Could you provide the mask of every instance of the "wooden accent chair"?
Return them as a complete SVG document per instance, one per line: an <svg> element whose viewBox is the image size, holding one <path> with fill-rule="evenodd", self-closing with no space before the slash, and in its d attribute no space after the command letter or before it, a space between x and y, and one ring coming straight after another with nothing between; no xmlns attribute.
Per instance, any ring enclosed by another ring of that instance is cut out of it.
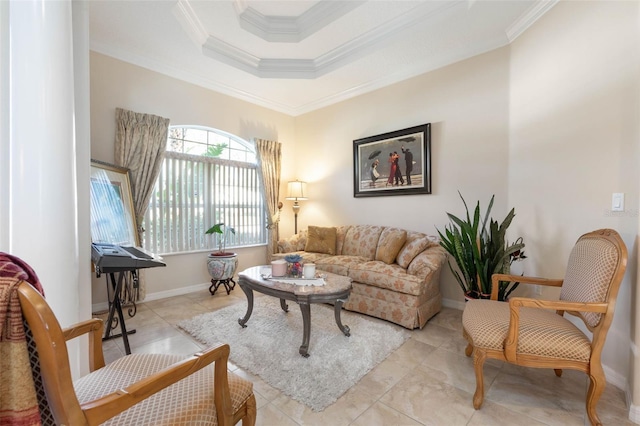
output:
<svg viewBox="0 0 640 426"><path fill-rule="evenodd" d="M40 398L41 417L49 418L52 424L73 426L106 424L111 425L233 425L242 419L243 426L254 425L256 420L256 402L251 383L226 371L230 347L225 344L204 351L187 358L164 354L134 354L123 357L105 366L102 348L103 320L92 319L63 330L44 298L28 283L24 281L17 286L31 353L36 348L35 370L40 370L42 393L38 388L40 378L36 378L36 389L44 398ZM89 332L90 373L72 383L66 341Z"/></svg>
<svg viewBox="0 0 640 426"><path fill-rule="evenodd" d="M476 379L476 389L473 399L474 408L480 409L484 398L483 366L486 358L493 358L522 366L553 369L559 378L563 369L573 369L585 372L589 376L590 382L586 399L586 409L591 425L601 425L595 407L607 383L601 364L601 354L607 332L612 321L617 294L626 269L627 249L618 233L610 229L602 229L581 235L571 252L564 280L560 279L549 279L498 274L493 275L491 300L472 300L467 302L463 314L463 333L469 343L465 351L467 356L473 356ZM561 287L560 299L556 301L541 300L521 297L510 298L508 303L497 301L498 281L508 281L550 286ZM592 334L592 341L578 328L562 315L566 312L579 317Z"/></svg>

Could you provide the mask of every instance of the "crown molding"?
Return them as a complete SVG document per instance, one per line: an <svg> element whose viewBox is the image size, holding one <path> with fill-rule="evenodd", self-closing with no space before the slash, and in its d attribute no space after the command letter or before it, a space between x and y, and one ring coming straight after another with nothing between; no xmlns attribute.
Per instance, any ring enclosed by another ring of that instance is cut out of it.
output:
<svg viewBox="0 0 640 426"><path fill-rule="evenodd" d="M267 41L272 42L297 43L318 31L366 2L363 1L336 2L332 1L320 1L299 16L274 16L264 15L251 7L244 0L234 0L234 7L241 28Z"/></svg>
<svg viewBox="0 0 640 426"><path fill-rule="evenodd" d="M187 0L178 0L172 10L173 14L189 37L196 45L200 46L206 43L209 36L206 30L200 21L196 13L191 6L190 2Z"/></svg>
<svg viewBox="0 0 640 426"><path fill-rule="evenodd" d="M513 24L509 26L505 32L509 43L513 42L519 36L542 16L557 4L559 0L542 0L537 2L517 19Z"/></svg>
<svg viewBox="0 0 640 426"><path fill-rule="evenodd" d="M502 36L486 43L481 47L479 52L470 52L465 50L459 51L453 51L436 62L429 61L428 64L416 64L403 72L399 72L379 78L370 81L318 99L303 105L298 106L291 110L290 114L295 117L325 107L380 89L441 68L446 66L490 51L508 44Z"/></svg>
<svg viewBox="0 0 640 426"><path fill-rule="evenodd" d="M457 7L469 7L474 1L443 2L444 6L428 10L423 7L398 18L391 23L377 28L330 51L313 59L264 59L208 35L188 0L178 0L172 12L194 43L202 48L203 54L212 57L254 75L268 77L311 78L318 77L351 62L373 50L386 46L389 40L410 25L432 25L434 19L441 19L446 9ZM447 55L436 62L426 61L416 64L407 70L328 93L324 97L305 103L295 103L273 101L236 88L233 82L221 83L201 72L186 71L177 64L171 64L152 58L144 51L130 51L109 45L91 42L91 50L219 93L294 117L391 85L477 54L462 50L451 50ZM556 4L558 0L542 0L520 16L517 22L504 32L501 40L494 40L484 47L488 51L509 43Z"/></svg>
<svg viewBox="0 0 640 426"><path fill-rule="evenodd" d="M366 54L379 48L387 43L409 27L419 24L425 25L426 20L435 17L449 9L461 5L465 5L465 1L443 2L439 7L435 8L428 2L409 11L389 22L365 33L324 54L311 59L273 58L261 58L215 37L210 35L202 46L203 54L261 78L276 78L315 79L337 68L352 62Z"/></svg>
<svg viewBox="0 0 640 426"><path fill-rule="evenodd" d="M128 50L114 48L110 45L100 43L90 42L90 50L103 55L155 72L189 83L226 95L278 112L294 116L296 109L290 105L277 102L260 97L253 94L219 82L213 79L205 77L201 75L186 71L182 68L168 65L165 62L152 59L147 56L132 53Z"/></svg>
<svg viewBox="0 0 640 426"><path fill-rule="evenodd" d="M417 64L409 70L380 78L333 93L309 103L298 105L285 104L262 98L228 85L222 84L213 79L189 72L177 67L170 66L163 62L151 59L145 56L133 54L129 51L120 49L114 49L107 45L92 42L90 47L92 51L156 72L226 95L281 113L294 117L314 111L376 90L440 68L449 64L466 59L475 55L467 52L453 52L436 63L431 62L426 66L422 64ZM484 51L488 51L499 47L490 42L485 47Z"/></svg>

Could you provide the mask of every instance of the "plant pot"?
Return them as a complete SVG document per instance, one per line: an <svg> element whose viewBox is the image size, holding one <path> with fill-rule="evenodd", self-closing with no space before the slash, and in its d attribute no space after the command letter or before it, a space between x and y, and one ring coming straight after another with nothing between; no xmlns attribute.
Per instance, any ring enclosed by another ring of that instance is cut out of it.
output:
<svg viewBox="0 0 640 426"><path fill-rule="evenodd" d="M209 274L213 280L218 281L232 279L236 271L238 264L237 253L213 253L208 256L207 266Z"/></svg>
<svg viewBox="0 0 640 426"><path fill-rule="evenodd" d="M470 300L479 299L491 299L491 293L483 293L475 291L469 291L464 294L465 302Z"/></svg>
<svg viewBox="0 0 640 426"><path fill-rule="evenodd" d="M464 293L465 302L469 301L470 300L479 299L480 294L478 292L474 291L469 291Z"/></svg>

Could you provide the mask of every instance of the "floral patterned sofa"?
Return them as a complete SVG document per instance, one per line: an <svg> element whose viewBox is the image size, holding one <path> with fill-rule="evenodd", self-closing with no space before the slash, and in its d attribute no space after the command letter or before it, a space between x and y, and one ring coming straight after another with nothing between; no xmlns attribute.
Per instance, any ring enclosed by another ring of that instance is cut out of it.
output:
<svg viewBox="0 0 640 426"><path fill-rule="evenodd" d="M446 259L446 252L439 244L437 237L397 228L369 225L349 225L334 227L310 227L289 238L278 241L278 253L273 255L275 259L283 258L287 254L295 253L303 256L303 261L315 263L317 269L350 277L353 284L352 293L343 308L394 322L409 329L422 328L430 318L441 310L441 298L439 283L440 273Z"/></svg>

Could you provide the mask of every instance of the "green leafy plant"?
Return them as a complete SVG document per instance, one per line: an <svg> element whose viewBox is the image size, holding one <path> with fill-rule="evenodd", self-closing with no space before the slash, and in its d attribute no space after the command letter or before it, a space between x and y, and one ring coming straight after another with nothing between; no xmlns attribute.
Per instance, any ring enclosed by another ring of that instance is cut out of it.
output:
<svg viewBox="0 0 640 426"><path fill-rule="evenodd" d="M451 223L445 228L444 234L438 229L441 241L440 245L454 258L458 269L454 268L449 259L449 267L466 296L477 298L490 294L492 285L491 276L496 273L509 273L511 264L515 261L527 258L523 250L525 245L521 236L513 243L509 243L506 239L506 232L515 215L515 209L511 210L500 224L489 216L496 196L492 196L485 214L481 217L479 200L476 205L472 217L465 200L459 192L466 211L466 219L461 219L451 213L447 213ZM518 287L519 282L510 282L500 281L498 292L498 300L506 300L510 293Z"/></svg>
<svg viewBox="0 0 640 426"><path fill-rule="evenodd" d="M233 253L226 253L226 243L229 232L235 235L235 228L227 226L223 223L217 223L207 230L204 234L218 234L217 240L219 247L219 251L211 254L216 255L229 255Z"/></svg>
<svg viewBox="0 0 640 426"><path fill-rule="evenodd" d="M204 156L211 157L219 157L224 151L224 149L226 149L228 145L224 143L220 143L222 144L209 145L204 155Z"/></svg>

